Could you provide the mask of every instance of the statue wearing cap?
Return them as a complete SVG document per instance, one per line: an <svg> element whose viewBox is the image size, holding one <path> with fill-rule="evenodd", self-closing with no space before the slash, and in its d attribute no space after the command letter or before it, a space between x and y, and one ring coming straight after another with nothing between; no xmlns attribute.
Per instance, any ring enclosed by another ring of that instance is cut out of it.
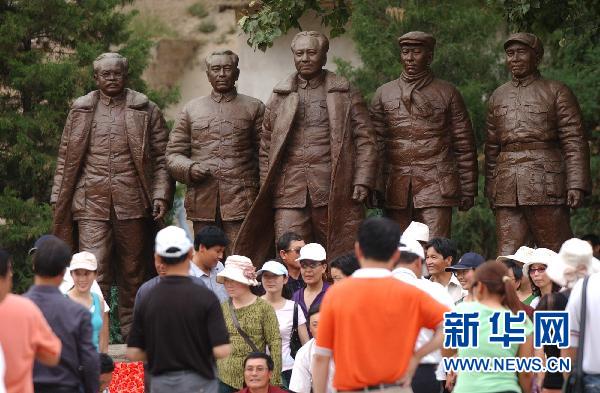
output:
<svg viewBox="0 0 600 393"><path fill-rule="evenodd" d="M536 245L557 251L564 241L572 237L569 219L569 209L581 206L585 194L590 192L591 187L588 146L583 128L581 112L576 98L568 87L560 82L542 78L537 68L544 53L542 42L535 35L527 33L514 33L504 43L507 65L512 75L512 80L499 87L488 100L487 133L485 148L485 192L495 213L499 255L511 254L532 236Z"/></svg>
<svg viewBox="0 0 600 393"><path fill-rule="evenodd" d="M398 38L404 70L399 78L385 84L377 89L370 108L371 117L378 136L379 159L378 183L376 188L385 208L386 215L398 222L404 230L413 219L425 223L431 231L431 237L450 237L452 207L457 206L463 211L472 207L477 193L477 164L473 130L462 96L456 88L448 82L435 78L430 68L434 53L435 37L424 32L412 31Z"/></svg>

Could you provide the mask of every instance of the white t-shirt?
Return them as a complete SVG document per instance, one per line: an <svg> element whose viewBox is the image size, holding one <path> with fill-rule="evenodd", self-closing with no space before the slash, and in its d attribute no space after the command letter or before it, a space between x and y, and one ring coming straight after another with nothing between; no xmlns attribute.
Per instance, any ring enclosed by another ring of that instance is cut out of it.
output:
<svg viewBox="0 0 600 393"><path fill-rule="evenodd" d="M426 293L438 302L446 306L450 309L454 308L454 303L453 299L445 287L438 283L425 279L419 279L410 269L399 267L392 271L394 277L404 282L414 286ZM415 350L417 350L432 339L434 331L430 329L422 328L419 332L415 346ZM436 350L423 357L420 362L422 364L441 364L441 350ZM436 374L438 380L445 380L445 374L442 367L438 367Z"/></svg>
<svg viewBox="0 0 600 393"><path fill-rule="evenodd" d="M275 311L278 319L280 335L282 339L282 371L291 370L294 364L294 360L291 356L290 344L290 340L293 324L294 301L287 300L281 309ZM297 309L298 315L298 327L306 323L306 319L299 305Z"/></svg>
<svg viewBox="0 0 600 393"><path fill-rule="evenodd" d="M68 294L66 293L74 286L74 282L72 277L70 273L70 269L67 267L64 275L63 280L58 289L64 294ZM100 296L104 304L104 312L109 312L110 308L106 301L104 300L103 295L99 286L95 279L90 290L93 293L95 293Z"/></svg>
<svg viewBox="0 0 600 393"><path fill-rule="evenodd" d="M289 390L298 393L310 393L312 388L312 363L315 345L315 339L313 338L300 348L297 353L293 367L289 386ZM327 387L327 393L333 393L334 391L332 382L335 370L333 359L329 363L329 373Z"/></svg>
<svg viewBox="0 0 600 393"><path fill-rule="evenodd" d="M600 374L600 335L597 330L600 325L600 273L595 273L590 276L587 286L585 338L584 346L583 365L583 372L591 374ZM570 334L570 345L573 347L579 347L579 342L580 322L582 295L582 289L583 279L580 279L575 285L570 296L565 310L569 312Z"/></svg>
<svg viewBox="0 0 600 393"><path fill-rule="evenodd" d="M6 390L4 382L5 372L5 361L2 348L0 344L0 393L6 393Z"/></svg>

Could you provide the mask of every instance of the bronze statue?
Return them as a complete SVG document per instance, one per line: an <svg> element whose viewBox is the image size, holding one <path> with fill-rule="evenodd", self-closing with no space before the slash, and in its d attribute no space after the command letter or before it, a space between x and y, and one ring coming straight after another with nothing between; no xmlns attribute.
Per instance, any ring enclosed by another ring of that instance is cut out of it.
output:
<svg viewBox="0 0 600 393"><path fill-rule="evenodd" d="M205 225L216 225L221 227L231 241L235 240L243 220L255 199L259 188L258 153L264 108L263 103L259 100L236 92L235 84L239 77L238 56L230 50L211 53L206 59L207 77L214 89L209 96L196 98L187 104L179 116L175 127L170 135L166 153L168 169L173 177L180 182L188 185L185 201L187 216L193 223L195 234Z"/></svg>
<svg viewBox="0 0 600 393"><path fill-rule="evenodd" d="M374 186L376 166L376 140L366 107L358 91L352 88L346 79L324 69L329 45L328 39L317 31L300 32L294 37L291 47L297 71L276 86L265 110L259 157L261 186L258 196L243 225L234 248L236 252L250 257L259 266L274 245L274 239L289 231L297 232L307 242L316 242L324 245L332 258L352 250L358 225L364 215L363 203Z"/></svg>
<svg viewBox="0 0 600 393"><path fill-rule="evenodd" d="M532 235L536 245L558 251L563 242L572 237L569 219L569 209L581 206L584 194L590 193L591 187L588 146L582 124L582 118L577 100L569 88L560 82L542 78L537 68L544 53L542 44L536 35L525 33L517 33L510 36L504 44L507 66L512 74L512 80L499 87L490 97L487 121L487 135L485 147L486 195L495 211L498 255L513 254Z"/></svg>
<svg viewBox="0 0 600 393"><path fill-rule="evenodd" d="M119 288L119 317L123 336L127 337L132 321L132 312L135 295L145 276L147 261L152 249L149 220L162 220L173 198L174 184L167 171L164 155L169 132L159 108L143 94L125 88L128 71L127 59L116 53L104 53L94 61L94 78L99 89L75 100L69 113L60 144L51 200L54 210L53 233L77 249L93 253L98 261L98 281L106 299L110 299L109 292L111 285L115 280Z"/></svg>
<svg viewBox="0 0 600 393"><path fill-rule="evenodd" d="M374 96L370 109L372 121L377 133L379 150L378 199L383 199L385 214L400 224L404 231L413 220L425 223L429 228L431 237L450 237L452 206L458 206L460 210L467 210L472 207L477 193L477 158L472 127L461 93L448 82L435 78L430 68L435 45L435 37L426 33L415 31L399 36L401 59L404 69L400 77L379 87Z"/></svg>

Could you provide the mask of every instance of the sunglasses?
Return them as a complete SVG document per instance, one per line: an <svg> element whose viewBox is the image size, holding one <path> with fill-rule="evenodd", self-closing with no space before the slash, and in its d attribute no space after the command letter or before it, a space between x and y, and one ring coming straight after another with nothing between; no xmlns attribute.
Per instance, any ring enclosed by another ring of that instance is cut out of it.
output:
<svg viewBox="0 0 600 393"><path fill-rule="evenodd" d="M536 272L540 273L544 273L546 271L546 267L540 267L538 268L530 268L529 270L529 274L532 275L536 273Z"/></svg>
<svg viewBox="0 0 600 393"><path fill-rule="evenodd" d="M322 262L300 262L300 267L304 269L309 269L307 268L313 269L317 268L322 265Z"/></svg>

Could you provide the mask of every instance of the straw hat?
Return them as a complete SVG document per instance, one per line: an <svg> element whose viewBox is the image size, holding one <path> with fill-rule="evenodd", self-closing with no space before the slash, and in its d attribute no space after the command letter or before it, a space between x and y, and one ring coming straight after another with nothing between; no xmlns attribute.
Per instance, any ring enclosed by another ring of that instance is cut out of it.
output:
<svg viewBox="0 0 600 393"><path fill-rule="evenodd" d="M551 266L555 261L557 253L549 249L545 248L538 248L533 250L533 252L530 256L528 261L524 264L523 269L523 273L527 278L529 274L529 269L532 264L543 264L547 266Z"/></svg>

